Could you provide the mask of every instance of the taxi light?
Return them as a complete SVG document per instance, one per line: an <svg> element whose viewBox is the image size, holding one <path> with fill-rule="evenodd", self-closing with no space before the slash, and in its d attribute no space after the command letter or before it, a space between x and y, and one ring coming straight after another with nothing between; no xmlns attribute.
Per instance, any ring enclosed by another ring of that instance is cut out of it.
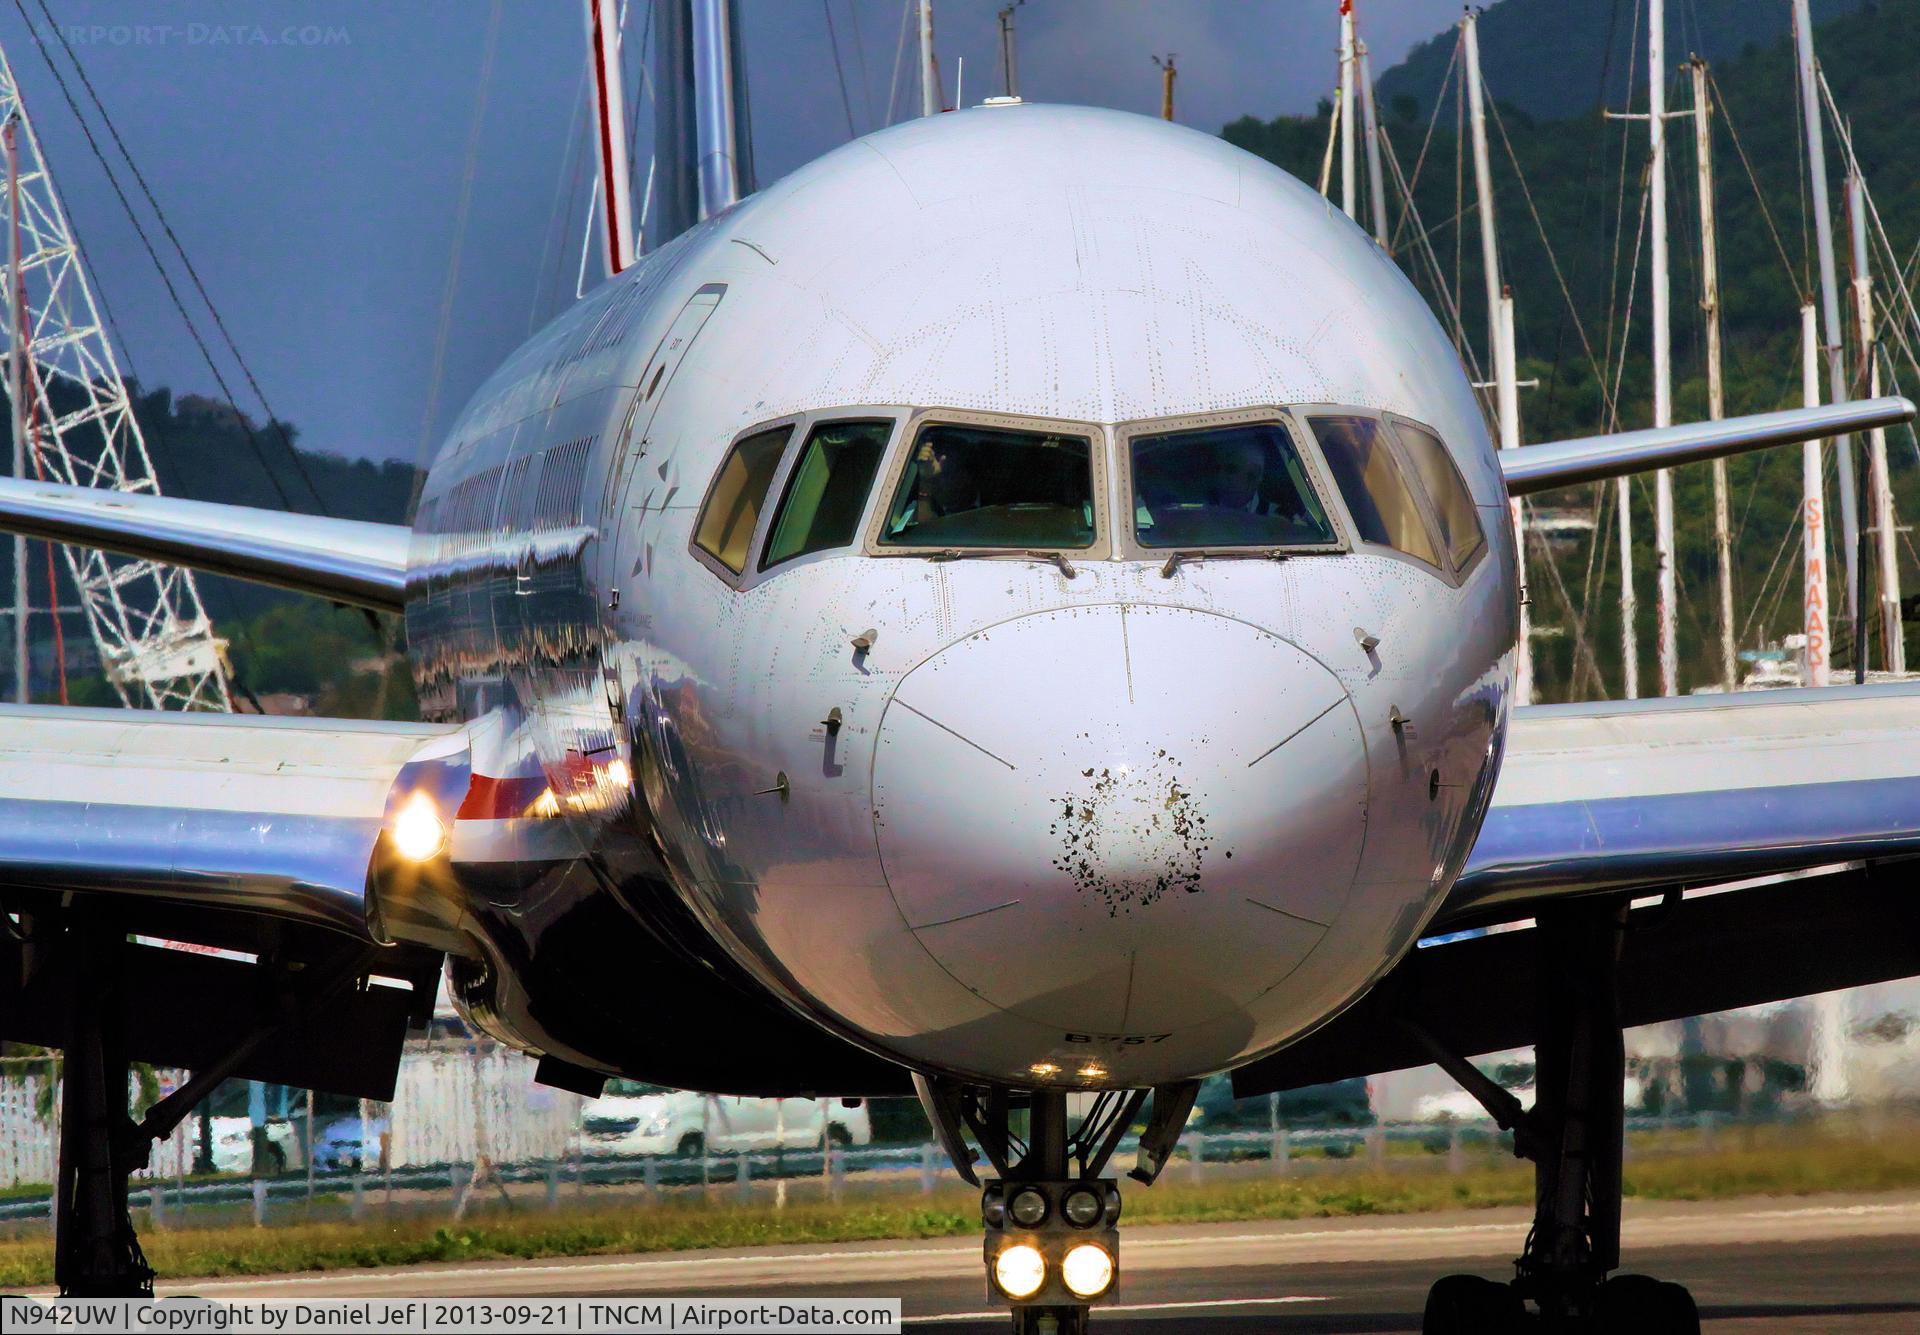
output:
<svg viewBox="0 0 1920 1335"><path fill-rule="evenodd" d="M1040 1290L1046 1280L1046 1261L1039 1249L1029 1244L1019 1243L1003 1249L995 1258L993 1270L996 1284L1007 1297L1017 1300L1029 1298Z"/></svg>
<svg viewBox="0 0 1920 1335"><path fill-rule="evenodd" d="M1036 1188L1026 1187L1015 1193L1008 1202L1008 1212L1016 1223L1024 1227L1036 1227L1046 1219L1049 1207L1046 1194Z"/></svg>
<svg viewBox="0 0 1920 1335"><path fill-rule="evenodd" d="M1062 1279L1068 1289L1078 1297L1086 1299L1096 1298L1107 1291L1113 1282L1114 1262L1104 1248L1091 1242L1077 1244L1066 1253L1061 1266Z"/></svg>
<svg viewBox="0 0 1920 1335"><path fill-rule="evenodd" d="M539 817L555 817L559 815L560 807L559 801L553 789L548 787L535 799L530 808L532 814Z"/></svg>
<svg viewBox="0 0 1920 1335"><path fill-rule="evenodd" d="M1105 1202L1093 1191L1082 1188L1070 1192L1063 1201L1062 1212L1070 1224L1082 1228L1088 1228L1101 1221L1105 1213Z"/></svg>
<svg viewBox="0 0 1920 1335"><path fill-rule="evenodd" d="M607 781L617 787L624 788L629 786L631 782L631 770L624 760L616 758L607 765L604 772Z"/></svg>
<svg viewBox="0 0 1920 1335"><path fill-rule="evenodd" d="M444 847L447 833L446 826L431 798L424 792L416 792L396 810L391 823L391 834L394 847L402 857L415 862L424 862L438 855Z"/></svg>

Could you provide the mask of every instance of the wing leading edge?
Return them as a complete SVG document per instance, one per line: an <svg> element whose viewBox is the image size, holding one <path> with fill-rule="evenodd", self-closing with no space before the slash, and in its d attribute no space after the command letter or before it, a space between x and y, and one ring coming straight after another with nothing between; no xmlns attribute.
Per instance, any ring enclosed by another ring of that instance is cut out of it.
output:
<svg viewBox="0 0 1920 1335"><path fill-rule="evenodd" d="M66 707L0 706L0 889L109 895L163 923L168 907L228 911L321 928L373 942L383 935L377 913L370 920L368 894L389 816L408 770L466 750L461 729L437 725Z"/></svg>
<svg viewBox="0 0 1920 1335"><path fill-rule="evenodd" d="M1480 836L1435 925L1435 930L1528 915L1543 901L1609 889L1706 885L1836 863L1920 853L1920 684L1756 692L1516 709L1505 760Z"/></svg>
<svg viewBox="0 0 1920 1335"><path fill-rule="evenodd" d="M0 478L0 530L191 567L389 612L403 610L411 530L404 526L341 519L139 493Z"/></svg>

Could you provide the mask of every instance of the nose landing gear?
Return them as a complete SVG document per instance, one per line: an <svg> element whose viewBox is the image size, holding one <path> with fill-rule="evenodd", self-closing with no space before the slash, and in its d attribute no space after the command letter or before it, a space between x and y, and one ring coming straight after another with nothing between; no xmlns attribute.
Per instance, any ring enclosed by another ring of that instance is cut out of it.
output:
<svg viewBox="0 0 1920 1335"><path fill-rule="evenodd" d="M1620 1263L1625 1064L1616 979L1629 908L1623 903L1575 904L1538 918L1539 957L1536 1040L1537 1098L1532 1110L1522 1109L1516 1099L1416 1025L1407 1026L1439 1063L1514 1136L1515 1153L1535 1163L1536 1214L1512 1282L1504 1285L1473 1275L1449 1275L1432 1285L1423 1317L1423 1335L1472 1335L1531 1330L1592 1332L1596 1335L1698 1335L1700 1328L1695 1302L1684 1287L1638 1275L1609 1275Z"/></svg>
<svg viewBox="0 0 1920 1335"><path fill-rule="evenodd" d="M1084 1335L1092 1308L1111 1300L1118 1292L1120 1194L1116 1180L1100 1175L1143 1106L1150 1091L1102 1091L1073 1125L1065 1092L966 1087L942 1078L915 1076L916 1089L938 1137L961 1178L982 1188L983 1252L989 1298L1010 1305L1013 1335ZM1140 1140L1139 1162L1130 1176L1150 1184L1164 1166L1192 1107L1198 1082L1154 1089L1154 1109ZM975 1171L976 1154L965 1142L969 1132L998 1176L982 1181ZM1024 1114L1024 1137L1015 1131Z"/></svg>

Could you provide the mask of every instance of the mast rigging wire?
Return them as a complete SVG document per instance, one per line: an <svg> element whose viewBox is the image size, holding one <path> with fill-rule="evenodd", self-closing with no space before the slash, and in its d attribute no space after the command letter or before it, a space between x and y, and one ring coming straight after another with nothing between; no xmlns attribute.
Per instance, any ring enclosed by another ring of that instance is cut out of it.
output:
<svg viewBox="0 0 1920 1335"><path fill-rule="evenodd" d="M320 514L330 511L262 388L235 341L165 213L68 41L65 30L54 22L45 0L35 0L48 29L54 33L98 114L230 352L267 417L267 423L278 438L298 477L309 491ZM250 441L253 433L246 425L231 391L226 384L147 235L42 39L41 32L27 15L21 0L15 0L15 6L32 33L35 44L148 253L222 392ZM262 465L286 507L292 509L292 502L261 458Z"/></svg>

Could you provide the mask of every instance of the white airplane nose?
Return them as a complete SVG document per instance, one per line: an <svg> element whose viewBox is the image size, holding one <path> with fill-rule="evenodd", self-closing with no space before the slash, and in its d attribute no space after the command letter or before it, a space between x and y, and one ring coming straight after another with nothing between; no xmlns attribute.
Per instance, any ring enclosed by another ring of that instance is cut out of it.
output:
<svg viewBox="0 0 1920 1335"><path fill-rule="evenodd" d="M886 876L906 923L945 970L988 1002L1067 1035L1143 1041L1227 1016L1282 981L1310 954L1345 903L1366 831L1367 763L1359 725L1342 684L1321 662L1285 639L1224 615L1170 607L1106 605L1029 615L980 632L945 649L903 677L888 706L877 741L873 784L876 831Z"/></svg>

